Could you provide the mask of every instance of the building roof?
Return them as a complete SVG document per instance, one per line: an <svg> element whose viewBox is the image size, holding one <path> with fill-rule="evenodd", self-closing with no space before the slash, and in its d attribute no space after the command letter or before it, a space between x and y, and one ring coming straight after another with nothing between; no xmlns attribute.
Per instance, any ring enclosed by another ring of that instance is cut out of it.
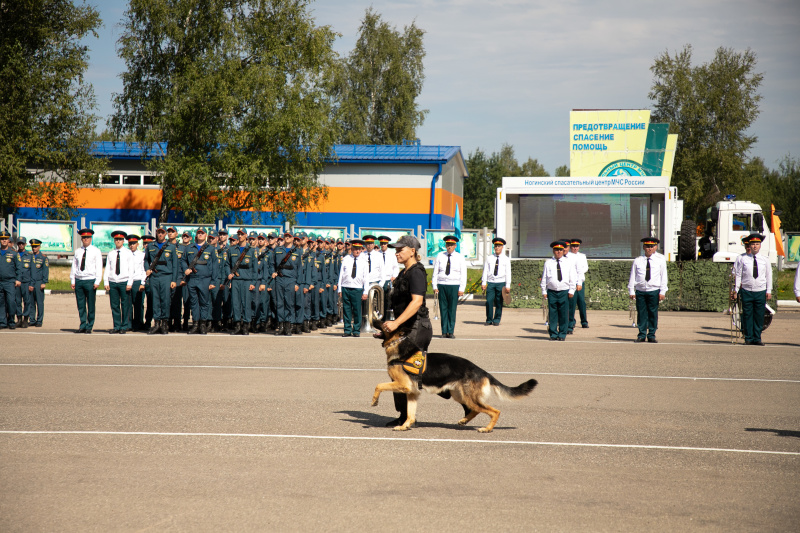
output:
<svg viewBox="0 0 800 533"><path fill-rule="evenodd" d="M460 146L439 146L414 144L410 145L366 145L338 144L333 146L334 155L328 161L356 163L405 163L428 164L445 163L457 155L461 154ZM113 159L141 159L144 151L139 143L130 143L107 141L101 141L93 144L92 154L98 157L107 157ZM167 143L152 144L151 154L155 155L166 153Z"/></svg>

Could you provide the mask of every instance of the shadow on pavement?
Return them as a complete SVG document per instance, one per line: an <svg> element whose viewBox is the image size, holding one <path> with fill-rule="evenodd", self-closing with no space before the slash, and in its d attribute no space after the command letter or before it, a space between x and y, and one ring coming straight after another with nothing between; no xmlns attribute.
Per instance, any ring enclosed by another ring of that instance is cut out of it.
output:
<svg viewBox="0 0 800 533"><path fill-rule="evenodd" d="M745 428L745 431L752 432L760 432L775 433L776 436L783 437L789 437L800 438L800 431L789 430L785 430L762 428Z"/></svg>
<svg viewBox="0 0 800 533"><path fill-rule="evenodd" d="M353 423L360 424L365 428L375 427L384 428L392 432L392 428L386 428L386 424L395 418L379 415L374 413L359 411L337 411L336 414L342 414L350 416L350 419L344 418L341 420ZM421 421L418 419L413 427L422 428L439 428L460 431L468 431L477 432L477 428L484 426L479 419L473 420L468 426L461 426L456 423L457 419L451 424ZM510 430L517 429L516 427L495 426L494 430Z"/></svg>

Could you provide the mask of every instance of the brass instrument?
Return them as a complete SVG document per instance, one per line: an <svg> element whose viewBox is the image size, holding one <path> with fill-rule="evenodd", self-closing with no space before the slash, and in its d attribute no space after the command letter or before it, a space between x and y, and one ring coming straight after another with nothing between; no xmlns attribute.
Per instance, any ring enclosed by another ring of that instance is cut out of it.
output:
<svg viewBox="0 0 800 533"><path fill-rule="evenodd" d="M546 298L542 297L542 316L544 321L544 325L547 326L549 325L548 306L548 302Z"/></svg>
<svg viewBox="0 0 800 533"><path fill-rule="evenodd" d="M632 323L632 327L637 327L637 323L636 321L637 315L636 302L635 298L629 300L629 319Z"/></svg>
<svg viewBox="0 0 800 533"><path fill-rule="evenodd" d="M728 309L724 312L730 315L730 340L733 345L742 337L741 332L741 299L737 293L735 293L735 264L729 272L729 298Z"/></svg>
<svg viewBox="0 0 800 533"><path fill-rule="evenodd" d="M742 310L741 295L735 292L735 264L729 272L729 302L728 309L724 312L730 315L730 337L732 345L736 343L742 338ZM770 325L776 312L768 303L765 306L765 313L763 327L764 332Z"/></svg>
<svg viewBox="0 0 800 533"><path fill-rule="evenodd" d="M473 284L466 288L463 295L458 298L457 306L468 300L470 295L476 293L481 286L481 280L477 279Z"/></svg>
<svg viewBox="0 0 800 533"><path fill-rule="evenodd" d="M434 299L433 318L434 320L438 320L440 319L439 314L439 309L438 292L434 292Z"/></svg>
<svg viewBox="0 0 800 533"><path fill-rule="evenodd" d="M384 291L380 284L372 284L368 290L368 295L366 303L366 311L362 318L361 333L366 333L373 334L376 330L375 323L383 320L384 312Z"/></svg>

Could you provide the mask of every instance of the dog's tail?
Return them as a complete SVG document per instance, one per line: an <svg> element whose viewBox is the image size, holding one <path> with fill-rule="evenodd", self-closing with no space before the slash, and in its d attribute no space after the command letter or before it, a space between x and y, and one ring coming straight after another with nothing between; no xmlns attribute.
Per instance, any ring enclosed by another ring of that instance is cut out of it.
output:
<svg viewBox="0 0 800 533"><path fill-rule="evenodd" d="M504 400L515 400L529 395L538 384L537 380L531 379L515 387L509 387L500 382L492 376L490 378L490 382L493 392L500 398Z"/></svg>

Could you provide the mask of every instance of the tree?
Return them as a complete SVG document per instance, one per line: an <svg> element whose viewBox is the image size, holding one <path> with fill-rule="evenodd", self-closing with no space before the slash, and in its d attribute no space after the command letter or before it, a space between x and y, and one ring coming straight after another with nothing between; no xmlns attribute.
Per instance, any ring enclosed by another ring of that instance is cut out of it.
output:
<svg viewBox="0 0 800 533"><path fill-rule="evenodd" d="M78 206L78 187L98 184L98 175L105 167L105 161L91 157L91 145L96 119L92 112L95 106L92 88L82 80L87 66L88 49L80 41L89 34L97 36L95 30L101 23L98 12L89 6L76 4L70 0L17 0L0 2L0 126L0 203L3 219L12 207L23 203L37 206L44 216L51 218L70 218Z"/></svg>
<svg viewBox="0 0 800 533"><path fill-rule="evenodd" d="M570 171L568 166L567 165L563 165L561 166L560 166L555 169L555 174L553 174L557 177L569 177L570 175Z"/></svg>
<svg viewBox="0 0 800 533"><path fill-rule="evenodd" d="M337 118L341 131L340 142L356 144L400 144L405 140L416 139L416 128L423 124L427 110L420 110L416 101L422 90L424 79L423 61L425 54L423 43L424 32L413 23L405 28L402 34L381 19L381 15L368 8L363 19L355 47L348 57L339 63L333 86L333 93L337 107Z"/></svg>
<svg viewBox="0 0 800 533"><path fill-rule="evenodd" d="M776 209L782 211L780 217L782 222L782 226L785 231L800 231L800 160L791 157L787 155L779 166L779 171L775 181L773 201ZM770 205L762 206L767 214Z"/></svg>
<svg viewBox="0 0 800 533"><path fill-rule="evenodd" d="M527 161L521 166L521 175L528 177L542 177L549 176L549 174L541 163L539 163L537 159L533 159L529 157Z"/></svg>
<svg viewBox="0 0 800 533"><path fill-rule="evenodd" d="M669 122L670 132L679 134L672 180L686 202L686 210L696 218L709 206L728 194L741 183L748 152L757 139L746 133L759 114L758 104L762 97L757 92L764 76L755 72L756 56L749 48L741 54L727 48L717 48L713 61L697 66L691 66L692 46L686 45L681 51L671 56L667 51L658 57L651 68L654 78L649 97L655 104L652 120L656 122Z"/></svg>
<svg viewBox="0 0 800 533"><path fill-rule="evenodd" d="M111 122L116 135L126 135L142 144L152 169L158 171L163 194L159 220L166 221L171 209L181 211L187 220L209 222L231 211L253 210L259 221L264 210L293 221L296 212L311 209L327 194L316 178L330 154L335 132L326 82L336 60L332 45L335 35L328 26L315 27L304 0L130 0L117 50L128 68L123 74L123 92L114 96L115 113Z"/></svg>
<svg viewBox="0 0 800 533"><path fill-rule="evenodd" d="M495 152L489 157L479 148L468 156L466 164L469 177L464 183L464 226L470 228L495 227L494 214L494 204L498 188L502 185L502 176L520 176L522 171L515 157L513 146L504 143L499 153Z"/></svg>

